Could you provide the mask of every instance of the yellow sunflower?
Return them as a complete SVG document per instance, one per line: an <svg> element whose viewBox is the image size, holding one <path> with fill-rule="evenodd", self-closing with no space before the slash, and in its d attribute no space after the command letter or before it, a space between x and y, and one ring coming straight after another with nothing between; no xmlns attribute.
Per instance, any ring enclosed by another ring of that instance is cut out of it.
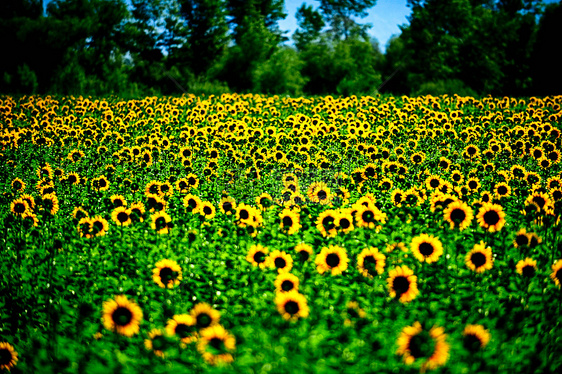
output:
<svg viewBox="0 0 562 374"><path fill-rule="evenodd" d="M521 275L525 277L531 277L536 273L537 269L537 261L527 257L527 258L524 259L519 261L516 265L516 272Z"/></svg>
<svg viewBox="0 0 562 374"><path fill-rule="evenodd" d="M285 320L294 321L298 320L298 318L304 318L308 317L309 313L309 308L305 296L299 293L295 290L287 292L279 293L278 292L275 299L275 303L279 312Z"/></svg>
<svg viewBox="0 0 562 374"><path fill-rule="evenodd" d="M188 314L182 314L180 315L174 315L173 318L168 320L166 327L166 331L169 336L177 336L183 344L189 344L196 341L198 337L196 330L196 319Z"/></svg>
<svg viewBox="0 0 562 374"><path fill-rule="evenodd" d="M277 293L294 291L298 291L299 283L299 278L293 274L287 272L283 273L279 273L274 283L275 287Z"/></svg>
<svg viewBox="0 0 562 374"><path fill-rule="evenodd" d="M442 244L438 238L427 234L422 234L413 238L410 247L413 254L420 262L424 262L431 263L436 262L443 253L443 248Z"/></svg>
<svg viewBox="0 0 562 374"><path fill-rule="evenodd" d="M505 224L505 213L501 205L497 204L487 203L483 203L476 217L480 226L486 229L490 232L500 231Z"/></svg>
<svg viewBox="0 0 562 374"><path fill-rule="evenodd" d="M558 288L561 288L562 280L562 260L558 260L552 265L551 270L552 268L552 274L551 272L550 277L555 283Z"/></svg>
<svg viewBox="0 0 562 374"><path fill-rule="evenodd" d="M234 359L232 355L236 347L235 337L231 334L221 325L217 324L206 328L200 331L200 337L197 344L197 349L200 353L206 362L212 365L231 363Z"/></svg>
<svg viewBox="0 0 562 374"><path fill-rule="evenodd" d="M481 325L469 325L464 328L463 333L463 344L464 348L473 353L477 352L481 349L485 348L489 341L491 336L488 330L487 330Z"/></svg>
<svg viewBox="0 0 562 374"><path fill-rule="evenodd" d="M427 332L417 320L413 325L405 327L401 332L397 342L398 346L397 354L403 356L404 361L408 366L420 362L421 364L421 373L427 370L431 370L444 365L447 361L449 354L450 347L446 340L446 335L442 327L434 326Z"/></svg>
<svg viewBox="0 0 562 374"><path fill-rule="evenodd" d="M159 285L162 288L172 288L178 285L182 279L182 270L176 261L171 260L167 259L164 259L156 263L156 266L153 270L153 275L152 277L155 283Z"/></svg>
<svg viewBox="0 0 562 374"><path fill-rule="evenodd" d="M0 342L0 370L5 370L10 371L10 369L17 365L18 359L18 354L12 345L6 342Z"/></svg>
<svg viewBox="0 0 562 374"><path fill-rule="evenodd" d="M293 265L293 260L291 256L284 251L274 250L269 256L269 263L272 268L276 268L279 273L284 273L288 272L292 269Z"/></svg>
<svg viewBox="0 0 562 374"><path fill-rule="evenodd" d="M444 219L450 224L450 228L453 229L457 226L461 232L468 227L472 221L474 216L472 209L464 202L459 200L450 203L443 211Z"/></svg>
<svg viewBox="0 0 562 374"><path fill-rule="evenodd" d="M468 268L478 273L482 273L486 270L490 270L493 266L493 259L491 247L487 247L485 242L481 241L480 243L475 245L465 258L465 262Z"/></svg>
<svg viewBox="0 0 562 374"><path fill-rule="evenodd" d="M393 268L395 269L389 271L389 277L387 278L387 282L390 296L393 298L398 297L400 302L405 303L414 300L419 293L417 285L417 277L411 269L404 265Z"/></svg>
<svg viewBox="0 0 562 374"><path fill-rule="evenodd" d="M317 267L317 271L321 274L330 271L332 275L338 275L347 269L349 260L347 254L346 250L342 247L334 245L330 245L327 247L323 247L320 253L316 256L315 263Z"/></svg>
<svg viewBox="0 0 562 374"><path fill-rule="evenodd" d="M126 296L122 295L118 295L113 299L108 300L103 303L103 312L102 321L105 328L125 336L131 337L139 332L139 326L142 320L143 314L139 306L134 302L128 300Z"/></svg>
<svg viewBox="0 0 562 374"><path fill-rule="evenodd" d="M163 358L166 356L164 351L166 347L167 343L166 339L163 333L160 329L152 329L148 335L148 339L144 339L144 344L146 349L153 352L157 356Z"/></svg>
<svg viewBox="0 0 562 374"><path fill-rule="evenodd" d="M259 267L263 269L269 266L269 259L267 255L269 251L267 247L265 247L260 244L255 244L250 247L246 256L246 260L254 266Z"/></svg>
<svg viewBox="0 0 562 374"><path fill-rule="evenodd" d="M213 308L207 303L198 303L190 310L190 314L193 319L194 317L196 328L200 330L212 326L217 325L219 322L221 317L220 312Z"/></svg>
<svg viewBox="0 0 562 374"><path fill-rule="evenodd" d="M357 260L357 267L359 271L364 277L369 278L373 278L377 274L381 275L384 271L386 256L379 252L377 248L369 247L362 250L362 252L358 255Z"/></svg>

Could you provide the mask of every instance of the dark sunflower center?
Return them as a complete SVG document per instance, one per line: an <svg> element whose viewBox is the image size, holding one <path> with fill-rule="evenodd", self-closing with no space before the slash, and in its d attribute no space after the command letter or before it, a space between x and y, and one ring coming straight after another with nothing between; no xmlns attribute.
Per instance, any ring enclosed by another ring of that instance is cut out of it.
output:
<svg viewBox="0 0 562 374"><path fill-rule="evenodd" d="M546 203L545 199L543 197L539 196L534 196L536 197L533 197L532 201L537 204L540 208L543 208Z"/></svg>
<svg viewBox="0 0 562 374"><path fill-rule="evenodd" d="M274 263L276 267L276 268L280 269L285 268L286 264L287 266L286 260L281 257L277 257L276 259L275 257Z"/></svg>
<svg viewBox="0 0 562 374"><path fill-rule="evenodd" d="M368 210L362 213L362 217L363 221L369 223L374 221L374 215L372 211Z"/></svg>
<svg viewBox="0 0 562 374"><path fill-rule="evenodd" d="M283 218L283 226L286 227L291 227L293 225L293 221L291 217L290 216L286 216L284 217Z"/></svg>
<svg viewBox="0 0 562 374"><path fill-rule="evenodd" d="M507 187L502 185L498 188L498 192L500 195L504 195L508 193Z"/></svg>
<svg viewBox="0 0 562 374"><path fill-rule="evenodd" d="M376 268L377 262L375 258L371 255L369 255L365 257L363 261L363 265L364 269L368 271L368 273L372 275L376 273Z"/></svg>
<svg viewBox="0 0 562 374"><path fill-rule="evenodd" d="M245 220L249 218L249 213L248 211L244 209L245 210L241 210L240 214L240 218Z"/></svg>
<svg viewBox="0 0 562 374"><path fill-rule="evenodd" d="M476 154L476 149L473 147L469 147L468 150L467 149L469 155L473 155Z"/></svg>
<svg viewBox="0 0 562 374"><path fill-rule="evenodd" d="M264 197L260 199L260 204L265 207L269 207L270 200L268 198Z"/></svg>
<svg viewBox="0 0 562 374"><path fill-rule="evenodd" d="M319 200L323 200L327 199L327 192L324 190L320 190L319 192L318 190L317 196Z"/></svg>
<svg viewBox="0 0 562 374"><path fill-rule="evenodd" d="M231 211L232 209L232 203L230 202L224 202L222 206L223 206L223 210L226 212Z"/></svg>
<svg viewBox="0 0 562 374"><path fill-rule="evenodd" d="M5 366L9 365L13 358L13 357L11 353L8 349L3 348L1 349L0 350L0 366L6 365Z"/></svg>
<svg viewBox="0 0 562 374"><path fill-rule="evenodd" d="M556 279L558 279L562 284L562 269L558 269L555 275Z"/></svg>
<svg viewBox="0 0 562 374"><path fill-rule="evenodd" d="M210 326L210 325L212 321L211 317L207 314L206 313L202 313L198 315L196 319L198 327L203 328Z"/></svg>
<svg viewBox="0 0 562 374"><path fill-rule="evenodd" d="M176 335L177 335L182 339L189 336L191 333L191 328L185 324L181 323L176 326L175 331Z"/></svg>
<svg viewBox="0 0 562 374"><path fill-rule="evenodd" d="M498 213L496 211L492 210L487 212L483 215L484 221L487 225L492 226L498 223L500 219L500 217Z"/></svg>
<svg viewBox="0 0 562 374"><path fill-rule="evenodd" d="M326 216L322 221L322 224L325 229L329 230L333 228L334 226L334 218L330 216Z"/></svg>
<svg viewBox="0 0 562 374"><path fill-rule="evenodd" d="M299 252L300 257L302 261L306 261L308 260L310 255L309 254L307 251L303 250Z"/></svg>
<svg viewBox="0 0 562 374"><path fill-rule="evenodd" d="M342 218L339 223L341 228L345 229L349 228L351 224L349 220L346 218Z"/></svg>
<svg viewBox="0 0 562 374"><path fill-rule="evenodd" d="M486 257L483 253L479 252L475 252L477 253L473 253L471 257L471 261L477 269L478 268L482 266L486 263Z"/></svg>
<svg viewBox="0 0 562 374"><path fill-rule="evenodd" d="M532 277L535 273L535 269L534 267L530 265L527 265L522 268L522 275L525 277Z"/></svg>
<svg viewBox="0 0 562 374"><path fill-rule="evenodd" d="M100 188L103 188L107 186L107 181L104 179L100 179L98 183ZM76 180L75 178L74 183Z"/></svg>
<svg viewBox="0 0 562 374"><path fill-rule="evenodd" d="M155 224L157 228L157 229L161 229L165 227L166 225L166 221L164 217L160 217L156 219Z"/></svg>
<svg viewBox="0 0 562 374"><path fill-rule="evenodd" d="M414 155L413 161L416 163L420 163L422 159L421 156L417 155L415 157Z"/></svg>
<svg viewBox="0 0 562 374"><path fill-rule="evenodd" d="M17 203L16 205L15 203L14 211L19 214L24 213L26 209L25 204L21 203Z"/></svg>
<svg viewBox="0 0 562 374"><path fill-rule="evenodd" d="M103 230L103 223L97 220L95 221L94 221L92 225L96 232L99 232Z"/></svg>
<svg viewBox="0 0 562 374"><path fill-rule="evenodd" d="M418 334L412 337L409 343L409 347L411 355L416 359L425 357L429 357L433 354L434 350L434 343L430 336L425 332L423 331Z"/></svg>
<svg viewBox="0 0 562 374"><path fill-rule="evenodd" d="M162 283L166 284L175 278L174 273L174 272L171 268L165 267L160 270L160 276Z"/></svg>
<svg viewBox="0 0 562 374"><path fill-rule="evenodd" d="M125 307L119 307L113 312L112 317L112 319L115 324L119 326L125 326L129 324L132 320L133 315L129 309Z"/></svg>
<svg viewBox="0 0 562 374"><path fill-rule="evenodd" d="M117 216L118 221L122 223L126 222L129 218L129 215L125 212L119 212Z"/></svg>
<svg viewBox="0 0 562 374"><path fill-rule="evenodd" d="M477 185L477 182L475 181L470 181L468 185L470 189L476 189Z"/></svg>
<svg viewBox="0 0 562 374"><path fill-rule="evenodd" d="M212 213L212 209L210 207L206 206L203 209L204 214L206 215L210 215Z"/></svg>
<svg viewBox="0 0 562 374"><path fill-rule="evenodd" d="M397 276L393 281L393 288L396 293L398 297L405 293L409 290L410 286L410 282L409 281L406 277L402 276Z"/></svg>
<svg viewBox="0 0 562 374"><path fill-rule="evenodd" d="M213 337L209 342L209 345L212 349L218 351L216 352L220 352L224 351L224 344L223 340L217 337Z"/></svg>
<svg viewBox="0 0 562 374"><path fill-rule="evenodd" d="M517 235L516 240L517 245L520 246L524 246L528 245L529 241L529 237L528 239L527 235L521 234L519 235Z"/></svg>
<svg viewBox="0 0 562 374"><path fill-rule="evenodd" d="M456 173L457 174L453 174L453 180L457 182L460 181L462 176L460 174Z"/></svg>
<svg viewBox="0 0 562 374"><path fill-rule="evenodd" d="M476 352L481 348L482 344L481 340L475 335L473 334L468 334L463 337L463 344L464 348L471 352Z"/></svg>
<svg viewBox="0 0 562 374"><path fill-rule="evenodd" d="M433 179L430 181L430 185L433 189L434 188L438 187L440 183L439 180L435 179Z"/></svg>
<svg viewBox="0 0 562 374"><path fill-rule="evenodd" d="M17 190L18 190L22 188L22 186L21 182L17 181L16 180L13 184L13 188Z"/></svg>
<svg viewBox="0 0 562 374"><path fill-rule="evenodd" d="M123 206L124 205L122 200L120 199L116 199L114 202L114 206L117 207Z"/></svg>
<svg viewBox="0 0 562 374"><path fill-rule="evenodd" d="M429 256L434 253L434 248L432 244L430 243L424 242L419 245L419 249L420 253L424 256Z"/></svg>
<svg viewBox="0 0 562 374"><path fill-rule="evenodd" d="M339 265L340 261L339 255L335 253L331 253L326 256L326 264L331 267L336 267Z"/></svg>
<svg viewBox="0 0 562 374"><path fill-rule="evenodd" d="M456 208L457 209L453 209L451 213L451 220L456 223L460 223L464 221L466 217L466 213L462 209Z"/></svg>
<svg viewBox="0 0 562 374"><path fill-rule="evenodd" d="M159 335L160 336L155 336L152 341L153 350L158 351L160 351L164 349L166 344L166 341L164 337Z"/></svg>
<svg viewBox="0 0 562 374"><path fill-rule="evenodd" d="M294 285L292 281L286 280L284 281L283 281L281 285L281 289L284 291L289 291L293 289L294 287Z"/></svg>
<svg viewBox="0 0 562 374"><path fill-rule="evenodd" d="M163 185L161 187L160 186L161 192L165 193L169 191L169 186L167 185Z"/></svg>
<svg viewBox="0 0 562 374"><path fill-rule="evenodd" d="M255 253L253 258L256 263L261 263L265 261L265 254L263 252L259 251Z"/></svg>
<svg viewBox="0 0 562 374"><path fill-rule="evenodd" d="M293 315L299 312L299 306L297 302L290 300L285 305L285 311L290 314Z"/></svg>

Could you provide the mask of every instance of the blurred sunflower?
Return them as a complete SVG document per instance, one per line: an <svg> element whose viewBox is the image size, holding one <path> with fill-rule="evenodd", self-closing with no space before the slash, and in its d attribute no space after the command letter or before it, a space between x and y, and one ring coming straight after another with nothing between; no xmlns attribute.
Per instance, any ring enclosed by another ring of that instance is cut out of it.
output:
<svg viewBox="0 0 562 374"><path fill-rule="evenodd" d="M453 229L457 226L461 232L468 227L472 221L473 217L473 212L471 208L464 202L459 200L451 203L445 208L443 212L445 220L450 223L450 228Z"/></svg>
<svg viewBox="0 0 562 374"><path fill-rule="evenodd" d="M305 296L299 293L295 290L287 292L279 293L278 292L275 298L275 302L277 309L284 319L293 322L300 318L304 318L308 317L309 313L309 308Z"/></svg>
<svg viewBox="0 0 562 374"><path fill-rule="evenodd" d="M485 243L482 240L479 244L475 244L473 248L467 255L465 258L465 262L468 268L478 273L482 273L486 270L490 270L493 266L493 259L491 247L487 247Z"/></svg>
<svg viewBox="0 0 562 374"><path fill-rule="evenodd" d="M166 327L166 331L169 336L177 336L183 344L189 344L196 341L198 337L196 330L196 320L191 315L187 314L182 314L180 315L174 315L172 318L168 320Z"/></svg>
<svg viewBox="0 0 562 374"><path fill-rule="evenodd" d="M269 263L272 268L276 268L279 273L287 273L292 269L293 265L293 260L291 256L283 251L275 250L269 254Z"/></svg>
<svg viewBox="0 0 562 374"><path fill-rule="evenodd" d="M234 359L232 355L236 347L235 342L235 337L231 334L221 325L214 325L200 331L200 337L197 344L197 349L207 363L214 365L227 363L231 363Z"/></svg>
<svg viewBox="0 0 562 374"><path fill-rule="evenodd" d="M344 318L344 326L354 326L356 322L361 319L365 319L367 316L366 312L360 307L358 301L349 301L346 306L346 310L342 315Z"/></svg>
<svg viewBox="0 0 562 374"><path fill-rule="evenodd" d="M284 209L279 215L280 219L280 225L279 227L281 231L285 232L289 235L294 234L299 231L300 227L300 216L295 212L288 209Z"/></svg>
<svg viewBox="0 0 562 374"><path fill-rule="evenodd" d="M141 202L135 202L130 205L129 211L130 209L130 216L133 221L142 222L144 221L145 205Z"/></svg>
<svg viewBox="0 0 562 374"><path fill-rule="evenodd" d="M159 285L162 288L172 288L178 285L182 279L182 270L176 261L171 260L167 259L164 259L156 263L156 266L153 270L153 275L152 277L155 283Z"/></svg>
<svg viewBox="0 0 562 374"><path fill-rule="evenodd" d="M98 236L104 236L107 232L109 228L109 226L108 221L99 215L97 215L91 218L90 217L91 230L93 235Z"/></svg>
<svg viewBox="0 0 562 374"><path fill-rule="evenodd" d="M483 203L476 217L478 222L480 226L492 233L499 231L502 229L506 222L505 217L505 213L501 205L488 203Z"/></svg>
<svg viewBox="0 0 562 374"><path fill-rule="evenodd" d="M558 260L552 265L551 270L552 268L552 273L550 274L550 278L554 281L555 285L559 288L561 288L562 280L562 260Z"/></svg>
<svg viewBox="0 0 562 374"><path fill-rule="evenodd" d="M10 371L10 369L17 365L18 359L18 354L14 348L10 343L4 342L0 342L0 370Z"/></svg>
<svg viewBox="0 0 562 374"><path fill-rule="evenodd" d="M267 255L269 251L267 247L265 247L260 244L253 244L249 249L246 258L246 260L254 266L258 266L262 269L268 267L269 263Z"/></svg>
<svg viewBox="0 0 562 374"><path fill-rule="evenodd" d="M112 219L117 225L122 226L127 226L131 224L132 222L130 215L130 211L124 206L119 206L113 210L111 215Z"/></svg>
<svg viewBox="0 0 562 374"><path fill-rule="evenodd" d="M357 266L359 273L363 276L367 278L373 278L376 274L381 275L384 271L386 256L379 252L377 248L368 247L363 249L357 257Z"/></svg>
<svg viewBox="0 0 562 374"><path fill-rule="evenodd" d="M163 358L165 357L165 350L168 342L160 329L152 329L148 335L148 339L144 339L144 344L146 349L153 352L156 356Z"/></svg>
<svg viewBox="0 0 562 374"><path fill-rule="evenodd" d="M536 273L537 269L537 261L527 257L523 260L520 260L516 265L516 272L521 275L525 277L531 277Z"/></svg>
<svg viewBox="0 0 562 374"><path fill-rule="evenodd" d="M265 192L256 197L256 203L258 207L262 210L266 210L267 209L273 205L273 199L269 193Z"/></svg>
<svg viewBox="0 0 562 374"><path fill-rule="evenodd" d="M313 249L312 248L309 244L304 243L300 243L296 245L294 249L297 254L298 254L301 261L307 261L313 253Z"/></svg>
<svg viewBox="0 0 562 374"><path fill-rule="evenodd" d="M202 202L198 210L198 213L202 216L209 220L214 218L216 214L216 209L214 205L210 202L209 201L206 201Z"/></svg>
<svg viewBox="0 0 562 374"><path fill-rule="evenodd" d="M48 193L50 194L43 195L40 202L41 206L41 210L45 211L51 215L55 215L59 210L59 201L57 195L54 193Z"/></svg>
<svg viewBox="0 0 562 374"><path fill-rule="evenodd" d="M294 291L298 291L299 283L299 278L296 276L288 272L282 272L284 273L279 273L274 283L275 287L277 293L284 292Z"/></svg>
<svg viewBox="0 0 562 374"><path fill-rule="evenodd" d="M200 207L201 203L201 199L197 196L191 194L187 194L183 199L183 204L185 208L186 208L188 212L197 213Z"/></svg>
<svg viewBox="0 0 562 374"><path fill-rule="evenodd" d="M14 192L22 192L25 190L26 186L25 182L19 178L14 178L11 182L11 187Z"/></svg>
<svg viewBox="0 0 562 374"><path fill-rule="evenodd" d="M334 245L330 245L327 247L323 247L320 253L316 256L315 263L317 266L317 271L321 274L330 271L332 275L338 275L347 269L349 260L345 249L342 247Z"/></svg>
<svg viewBox="0 0 562 374"><path fill-rule="evenodd" d="M20 198L13 200L10 205L10 210L14 215L18 216L22 216L27 212L32 210L29 208L28 202L20 197Z"/></svg>
<svg viewBox="0 0 562 374"><path fill-rule="evenodd" d="M427 370L431 370L444 365L447 361L449 355L450 345L445 341L447 336L444 332L444 328L434 326L427 332L417 320L413 325L405 327L401 332L397 342L398 346L397 354L402 355L405 362L408 366L421 361L421 373Z"/></svg>
<svg viewBox="0 0 562 374"><path fill-rule="evenodd" d="M121 195L112 195L110 198L111 201L114 208L125 206L126 208L127 203L125 198Z"/></svg>
<svg viewBox="0 0 562 374"><path fill-rule="evenodd" d="M193 319L194 317L196 329L200 330L212 326L217 325L219 322L221 317L220 312L213 308L207 303L198 303L190 310L190 314Z"/></svg>
<svg viewBox="0 0 562 374"><path fill-rule="evenodd" d="M236 200L233 198L229 196L224 196L226 197L222 197L220 203L219 202L219 207L222 213L228 215L232 215L236 208Z"/></svg>
<svg viewBox="0 0 562 374"><path fill-rule="evenodd" d="M334 237L337 235L336 220L339 218L337 212L333 210L328 210L321 212L316 221L316 228L319 230L323 237Z"/></svg>
<svg viewBox="0 0 562 374"><path fill-rule="evenodd" d="M103 313L102 320L104 327L108 330L114 331L119 334L130 337L138 333L139 331L139 326L143 317L142 311L136 303L128 300L126 296L122 295L118 295L113 299L108 300L103 303Z"/></svg>
<svg viewBox="0 0 562 374"><path fill-rule="evenodd" d="M397 297L401 303L406 303L416 298L419 293L417 285L417 277L411 269L404 265L395 268L389 271L389 277L387 278L387 282L390 296L393 298Z"/></svg>
<svg viewBox="0 0 562 374"><path fill-rule="evenodd" d="M489 331L485 329L482 325L467 325L463 331L463 347L471 353L475 353L480 350L486 347L490 339L490 335Z"/></svg>
<svg viewBox="0 0 562 374"><path fill-rule="evenodd" d="M507 183L503 182L502 183L498 183L494 188L495 196L499 199L506 198L504 197L509 197L511 194L511 188Z"/></svg>
<svg viewBox="0 0 562 374"><path fill-rule="evenodd" d="M528 246L529 244L529 236L527 233L525 228L522 228L517 231L513 244L515 248L523 248Z"/></svg>
<svg viewBox="0 0 562 374"><path fill-rule="evenodd" d="M422 234L413 238L411 243L410 248L414 256L421 262L425 262L429 263L436 262L443 253L443 248L442 244L438 238L427 234Z"/></svg>
<svg viewBox="0 0 562 374"><path fill-rule="evenodd" d="M168 234L169 230L172 226L172 220L169 214L164 211L154 213L151 217L151 228L155 230L159 234Z"/></svg>

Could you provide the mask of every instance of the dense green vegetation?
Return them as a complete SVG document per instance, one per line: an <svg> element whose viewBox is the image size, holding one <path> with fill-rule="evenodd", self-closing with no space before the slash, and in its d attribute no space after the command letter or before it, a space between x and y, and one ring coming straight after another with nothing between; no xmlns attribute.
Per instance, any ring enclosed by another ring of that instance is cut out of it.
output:
<svg viewBox="0 0 562 374"><path fill-rule="evenodd" d="M0 61L1 92L15 94L45 93L106 95L113 92L128 97L162 94L243 92L298 95L337 95L391 93L398 95L443 94L527 96L559 94L562 86L562 73L557 64L556 49L562 26L562 6L553 3L546 7L538 0L503 0L409 1L412 12L400 35L391 39L383 55L377 41L368 36L369 23L362 23L367 9L377 5L375 0L322 0L300 6L296 15L299 27L290 41L277 23L285 17L283 0L55 0L48 3L44 13L42 0L7 0L0 3L0 39L4 57Z"/></svg>

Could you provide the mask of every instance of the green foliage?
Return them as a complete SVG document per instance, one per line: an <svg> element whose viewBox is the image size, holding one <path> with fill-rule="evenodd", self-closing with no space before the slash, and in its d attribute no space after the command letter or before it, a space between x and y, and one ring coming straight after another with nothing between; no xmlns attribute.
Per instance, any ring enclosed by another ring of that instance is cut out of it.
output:
<svg viewBox="0 0 562 374"><path fill-rule="evenodd" d="M456 79L451 80L441 80L434 82L427 82L420 85L419 89L413 94L416 96L432 95L433 96L449 95L451 96L455 94L460 95L458 96L476 97L477 95L475 91L465 85L463 81Z"/></svg>
<svg viewBox="0 0 562 374"><path fill-rule="evenodd" d="M302 77L300 72L303 64L295 50L287 47L281 48L277 51L267 60L256 67L253 77L253 86L256 91L271 94L289 94L295 96L302 94L306 80Z"/></svg>

